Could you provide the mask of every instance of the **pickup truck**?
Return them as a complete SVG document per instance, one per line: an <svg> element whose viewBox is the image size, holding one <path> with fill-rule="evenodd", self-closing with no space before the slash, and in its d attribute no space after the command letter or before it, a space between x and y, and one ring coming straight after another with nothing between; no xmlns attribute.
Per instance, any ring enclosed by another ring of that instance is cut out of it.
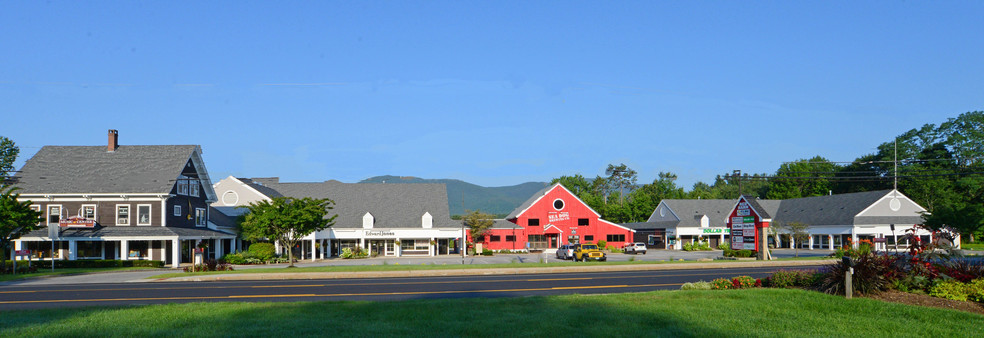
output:
<svg viewBox="0 0 984 338"><path fill-rule="evenodd" d="M627 254L637 254L639 253L646 254L647 250L645 243L630 243L624 247L624 253Z"/></svg>

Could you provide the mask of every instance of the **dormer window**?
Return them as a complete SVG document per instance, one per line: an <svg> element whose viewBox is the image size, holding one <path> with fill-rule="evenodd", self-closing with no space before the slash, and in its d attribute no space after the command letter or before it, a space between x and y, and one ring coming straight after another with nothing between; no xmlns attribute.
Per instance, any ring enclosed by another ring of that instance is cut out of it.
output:
<svg viewBox="0 0 984 338"><path fill-rule="evenodd" d="M425 228L432 228L433 226L433 218L431 214L428 213L430 212L425 212L425 213L422 217L422 227Z"/></svg>
<svg viewBox="0 0 984 338"><path fill-rule="evenodd" d="M184 175L180 175L177 180L177 194L182 195L198 197L199 195L199 183L198 179L190 177Z"/></svg>
<svg viewBox="0 0 984 338"><path fill-rule="evenodd" d="M374 224L374 216L370 214L372 213L367 212L363 217L363 228L366 229L372 229Z"/></svg>

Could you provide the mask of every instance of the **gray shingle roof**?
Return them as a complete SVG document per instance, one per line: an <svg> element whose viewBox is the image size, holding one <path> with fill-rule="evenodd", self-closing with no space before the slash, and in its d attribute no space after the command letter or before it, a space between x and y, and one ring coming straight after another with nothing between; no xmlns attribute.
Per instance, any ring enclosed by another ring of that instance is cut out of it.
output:
<svg viewBox="0 0 984 338"><path fill-rule="evenodd" d="M494 222L492 229L522 229L523 227L516 224L510 221L503 219L495 219Z"/></svg>
<svg viewBox="0 0 984 338"><path fill-rule="evenodd" d="M233 234L202 228L155 227L141 227L133 226L129 227L113 226L105 226L92 229L74 228L68 228L62 229L60 236L63 240L69 238L83 239L88 238L99 238L103 239L110 238L141 237L176 237L226 238L233 237ZM37 237L48 238L47 228L33 231L22 237Z"/></svg>
<svg viewBox="0 0 984 338"><path fill-rule="evenodd" d="M198 146L192 145L155 145L153 146L119 146L115 152L107 152L106 146L46 146L25 163L20 172L15 177L16 186L21 187L21 194L48 193L170 193L178 176Z"/></svg>
<svg viewBox="0 0 984 338"><path fill-rule="evenodd" d="M283 196L299 198L309 197L314 198L330 198L336 203L331 213L337 213L334 228L362 228L362 217L368 212L374 216L374 228L421 228L421 219L425 212L429 212L433 218L433 228L460 227L460 223L451 221L445 184L433 184L419 183L409 184L387 183L343 183L336 181L313 183L281 183L277 180L269 179L253 179L252 181L275 191Z"/></svg>
<svg viewBox="0 0 984 338"><path fill-rule="evenodd" d="M767 209L762 206L757 198L752 196L743 196L748 203L750 208L755 211L758 216L762 219L771 219L773 214L770 214ZM781 206L781 201L779 205Z"/></svg>
<svg viewBox="0 0 984 338"><path fill-rule="evenodd" d="M728 199L701 199L697 200L689 199L665 199L661 201L666 204L680 219L678 226L695 227L700 227L700 216L705 215L709 218L709 226L716 227L724 226L726 219L735 205L736 200ZM649 218L651 220L656 216L654 215Z"/></svg>
<svg viewBox="0 0 984 338"><path fill-rule="evenodd" d="M892 191L890 190L875 191L843 194L783 200L779 209L773 218L775 223L780 224L787 222L800 222L815 226L820 225L850 225L855 224L855 216L867 208Z"/></svg>
<svg viewBox="0 0 984 338"><path fill-rule="evenodd" d="M556 184L545 187L532 195L529 199L525 201L519 206L507 215L504 219L513 219L518 218L519 214L534 204L537 200L543 196L554 187L561 184L558 183Z"/></svg>

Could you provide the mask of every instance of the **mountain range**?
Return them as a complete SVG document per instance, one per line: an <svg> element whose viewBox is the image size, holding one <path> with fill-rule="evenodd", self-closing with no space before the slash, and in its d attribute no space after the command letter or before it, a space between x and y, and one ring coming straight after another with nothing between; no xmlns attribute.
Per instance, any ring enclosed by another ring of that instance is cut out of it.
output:
<svg viewBox="0 0 984 338"><path fill-rule="evenodd" d="M467 210L479 210L486 213L502 216L506 215L538 191L546 187L547 182L528 182L512 186L494 187L485 187L455 179L428 179L406 176L394 176L389 175L372 177L361 181L358 183L442 183L446 185L450 211L451 215L462 215Z"/></svg>

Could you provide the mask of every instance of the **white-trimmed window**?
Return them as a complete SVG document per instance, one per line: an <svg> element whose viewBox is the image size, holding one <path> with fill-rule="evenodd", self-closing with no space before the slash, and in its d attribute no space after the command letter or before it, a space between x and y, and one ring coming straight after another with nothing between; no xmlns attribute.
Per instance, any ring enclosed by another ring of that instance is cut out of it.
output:
<svg viewBox="0 0 984 338"><path fill-rule="evenodd" d="M117 205L116 210L116 225L121 226L130 226L130 205Z"/></svg>
<svg viewBox="0 0 984 338"><path fill-rule="evenodd" d="M92 220L96 220L96 214L97 216L96 210L97 206L95 205L82 205L79 216L88 219Z"/></svg>
<svg viewBox="0 0 984 338"><path fill-rule="evenodd" d="M137 225L151 225L151 217L152 205L148 204L142 204L137 206L138 210L137 211Z"/></svg>
<svg viewBox="0 0 984 338"><path fill-rule="evenodd" d="M37 225L42 225L44 218L43 213L41 213L41 205L31 205L31 209L40 213L39 218L38 216L38 221Z"/></svg>
<svg viewBox="0 0 984 338"><path fill-rule="evenodd" d="M206 226L207 219L206 210L202 208L196 208L195 211L195 225L199 227L203 227Z"/></svg>
<svg viewBox="0 0 984 338"><path fill-rule="evenodd" d="M181 205L174 205L173 211L173 215L176 216L182 216L182 210Z"/></svg>
<svg viewBox="0 0 984 338"><path fill-rule="evenodd" d="M61 205L48 205L48 211L47 224L50 225L52 224L57 225L61 217L62 211Z"/></svg>
<svg viewBox="0 0 984 338"><path fill-rule="evenodd" d="M189 196L198 197L199 195L199 181L195 179L191 179L187 182L189 182Z"/></svg>
<svg viewBox="0 0 984 338"><path fill-rule="evenodd" d="M188 195L189 186L188 183L188 179L186 176L180 175L177 180L177 194L182 195Z"/></svg>

